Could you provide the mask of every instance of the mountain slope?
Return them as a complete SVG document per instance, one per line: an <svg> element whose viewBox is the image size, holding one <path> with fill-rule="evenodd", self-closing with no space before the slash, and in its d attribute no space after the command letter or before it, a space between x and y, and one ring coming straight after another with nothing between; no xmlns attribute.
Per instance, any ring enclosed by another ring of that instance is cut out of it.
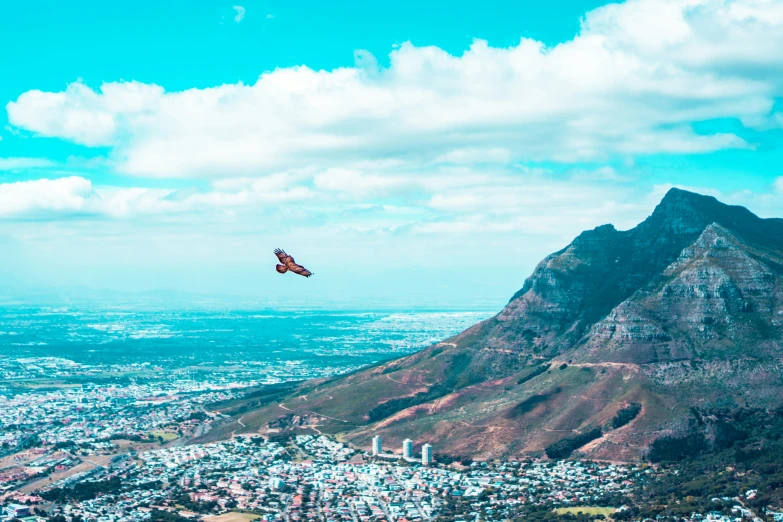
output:
<svg viewBox="0 0 783 522"><path fill-rule="evenodd" d="M568 246L544 259L500 314L454 337L410 356L329 381L309 381L279 401L243 415L245 430L271 433L313 427L364 445L377 433L395 447L405 438L434 443L437 452L485 458L543 451L549 444L602 427L604 434L579 450L596 458L641 458L655 438L687 428L693 407L778 406L783 400L781 374L783 343L783 219L760 219L744 208L725 205L710 197L672 189L644 222L629 231L618 231L609 224L581 234ZM630 422L617 427L615 418L622 409Z"/></svg>

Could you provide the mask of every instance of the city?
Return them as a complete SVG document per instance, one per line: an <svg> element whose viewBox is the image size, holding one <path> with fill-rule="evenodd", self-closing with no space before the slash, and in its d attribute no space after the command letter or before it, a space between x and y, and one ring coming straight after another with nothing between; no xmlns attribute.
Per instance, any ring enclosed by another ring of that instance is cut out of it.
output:
<svg viewBox="0 0 783 522"><path fill-rule="evenodd" d="M78 455L107 454L117 451L124 445L148 441L162 442L178 439L180 443L190 437L198 437L210 429L211 422L221 414L204 412L203 405L229 400L253 386L332 375L338 372L337 368L325 367L315 369L296 361L283 361L267 364L246 364L254 369L236 372L214 367L198 371L167 371L150 363L106 366L81 364L64 358L45 357L41 358L0 358L0 382L4 383L0 393L0 458L28 447L52 445L59 447L78 447ZM262 373L264 378L249 378L249 373Z"/></svg>
<svg viewBox="0 0 783 522"><path fill-rule="evenodd" d="M398 448L385 447L381 436L374 436L369 448L356 447L320 433L237 435L217 442L199 443L199 438L228 417L213 407L241 396L262 382L220 380L216 383L195 380L183 374L181 379L108 385L86 384L0 393L0 504L4 518L29 522L91 522L205 520L318 521L443 521L514 520L552 514L561 517L609 517L616 520L643 519L636 505L643 501L646 487L678 472L677 468L572 459L523 458L480 462L437 454L437 443L420 444L409 438ZM758 493L748 489L741 496L714 498L714 509L679 518L720 522L783 520L783 514L772 511L757 513L746 506ZM29 384L31 371L72 376L79 365L60 358L4 360L5 377L23 372ZM295 380L301 375L290 371L272 369L281 381Z"/></svg>
<svg viewBox="0 0 783 522"><path fill-rule="evenodd" d="M372 451L358 450L324 436L300 435L282 442L270 442L258 437L238 437L220 443L162 448L114 459L103 466L50 483L33 494L5 493L6 505L30 505L36 514L47 508L46 516L80 520L124 520L141 521L159 518L158 510L190 518L208 517L227 512L249 513L264 521L334 520L410 520L459 519L458 513L491 520L513 517L524 506L566 507L631 495L637 486L657 473L650 467L601 463L518 461L445 466L432 461L431 446L422 447L422 461L403 455L411 450L411 440L397 453L379 453L380 441L375 441ZM444 516L453 511L455 519Z"/></svg>

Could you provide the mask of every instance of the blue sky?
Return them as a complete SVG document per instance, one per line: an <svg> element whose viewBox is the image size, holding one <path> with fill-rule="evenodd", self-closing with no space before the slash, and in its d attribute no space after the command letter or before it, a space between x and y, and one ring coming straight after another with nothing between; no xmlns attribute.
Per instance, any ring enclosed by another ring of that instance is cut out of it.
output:
<svg viewBox="0 0 783 522"><path fill-rule="evenodd" d="M0 9L0 38L4 52L0 102L0 285L9 296L47 290L68 294L162 290L232 296L274 304L282 295L294 303L498 308L519 287L539 259L569 242L581 230L610 222L627 229L648 215L667 188L676 185L715 195L766 216L779 215L783 204L783 9L780 2L761 0L636 0L617 5L598 2L450 2L199 2L71 3L53 1L5 2ZM276 275L271 250L280 245L318 274L309 280Z"/></svg>

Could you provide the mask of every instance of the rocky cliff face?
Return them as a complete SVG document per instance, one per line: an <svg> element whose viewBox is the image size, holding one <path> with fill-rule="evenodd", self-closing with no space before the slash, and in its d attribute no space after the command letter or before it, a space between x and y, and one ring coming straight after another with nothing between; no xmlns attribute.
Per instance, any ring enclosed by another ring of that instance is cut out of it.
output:
<svg viewBox="0 0 783 522"><path fill-rule="evenodd" d="M420 353L329 382L307 383L285 400L285 410L275 404L243 417L248 429L282 429L312 425L363 444L378 433L391 443L408 437L435 444L437 451L486 457L542 451L548 444L592 428L610 426L617 412L632 403L641 404L640 414L625 426L609 429L580 451L595 457L640 458L651 441L685 423L693 406L779 406L783 401L783 383L780 372L783 355L783 219L760 219L744 208L725 205L712 198L675 189L668 193L649 218L630 231L618 231L609 224L583 233L568 246L544 259L500 314Z"/></svg>
<svg viewBox="0 0 783 522"><path fill-rule="evenodd" d="M748 245L723 226L714 223L707 226L696 241L684 249L675 261L645 287L617 306L603 319L592 326L583 345L574 355L581 360L631 362L642 364L690 359L714 360L740 356L763 358L780 356L781 350L778 312L783 301L781 290L781 257L763 247Z"/></svg>
<svg viewBox="0 0 783 522"><path fill-rule="evenodd" d="M620 232L607 225L582 233L572 244L542 261L521 289L498 316L487 334L493 343L532 353L553 356L568 351L585 342L584 335L591 333L595 344L602 342L610 331L616 332L614 339L662 341L668 338L667 327L645 316L640 298L647 297L649 288L671 279L661 291L670 300L647 301L646 308L672 305L677 301L679 307L688 307L688 297L697 298L702 286L708 293L715 284L734 285L730 307L736 306L737 292L751 300L750 293L759 294L772 289L774 266L780 266L780 253L783 242L783 220L762 220L743 208L724 205L712 198L674 189L667 195L649 218L632 230ZM678 292L687 292L689 284L696 289L693 294L674 296ZM757 277L765 277L765 283L747 281ZM750 256L762 256L763 260L754 262Z"/></svg>

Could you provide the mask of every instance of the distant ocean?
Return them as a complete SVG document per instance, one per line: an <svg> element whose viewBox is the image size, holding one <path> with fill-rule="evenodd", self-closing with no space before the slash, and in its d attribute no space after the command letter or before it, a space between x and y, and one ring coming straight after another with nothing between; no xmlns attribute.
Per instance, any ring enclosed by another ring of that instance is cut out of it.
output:
<svg viewBox="0 0 783 522"><path fill-rule="evenodd" d="M0 357L61 357L85 364L129 364L146 362L166 366L178 366L188 364L234 364L239 361L272 361L301 360L331 366L365 364L410 353L451 336L488 317L495 312L405 312L243 311L181 311L173 310L147 311L117 308L52 308L21 306L0 307Z"/></svg>

